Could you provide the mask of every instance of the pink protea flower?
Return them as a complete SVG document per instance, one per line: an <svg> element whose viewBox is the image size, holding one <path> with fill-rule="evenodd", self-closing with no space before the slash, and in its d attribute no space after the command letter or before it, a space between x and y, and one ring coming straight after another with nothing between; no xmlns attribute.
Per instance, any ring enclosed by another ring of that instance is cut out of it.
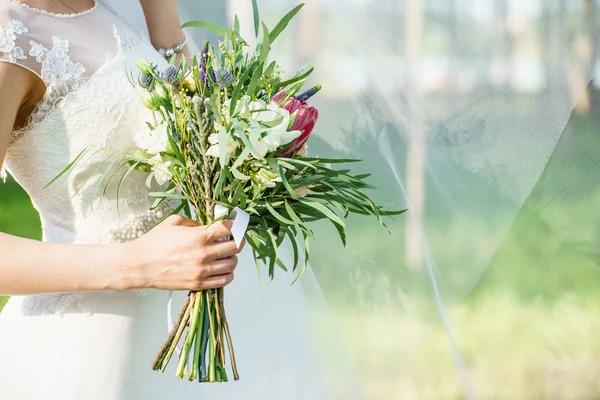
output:
<svg viewBox="0 0 600 400"><path fill-rule="evenodd" d="M298 100L302 95L296 97L292 96L281 106L285 109L291 113L289 114L295 114L295 120L293 125L290 130L293 131L298 130L302 132L300 136L278 155L281 157L292 157L306 144L315 125L318 119L319 114L317 109L313 106L309 106L305 100ZM272 97L272 101L279 102L286 94L285 92L281 92Z"/></svg>

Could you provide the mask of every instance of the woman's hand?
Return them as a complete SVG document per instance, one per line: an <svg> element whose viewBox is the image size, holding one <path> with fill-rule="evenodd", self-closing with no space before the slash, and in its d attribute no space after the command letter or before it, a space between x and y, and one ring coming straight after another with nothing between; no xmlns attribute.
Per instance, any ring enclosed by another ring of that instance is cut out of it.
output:
<svg viewBox="0 0 600 400"><path fill-rule="evenodd" d="M138 287L163 289L168 290L201 290L222 287L228 284L233 280L234 272L238 262L237 255L240 251L233 240L223 241L218 240L231 235L231 227L234 221L225 221L217 222L209 226L200 226L195 222L179 215L172 215L145 235L140 238L125 244L127 253L141 261L138 265L135 275L139 275L134 281Z"/></svg>

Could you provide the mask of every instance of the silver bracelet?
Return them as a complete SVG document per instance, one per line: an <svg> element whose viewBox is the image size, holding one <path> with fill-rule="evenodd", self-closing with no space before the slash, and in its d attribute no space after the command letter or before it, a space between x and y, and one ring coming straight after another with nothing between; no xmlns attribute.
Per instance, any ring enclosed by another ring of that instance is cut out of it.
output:
<svg viewBox="0 0 600 400"><path fill-rule="evenodd" d="M183 52L185 44L186 44L186 40L185 40L181 43L179 43L172 47L173 48L165 49L162 48L157 51L161 54L161 56L169 58L176 54Z"/></svg>

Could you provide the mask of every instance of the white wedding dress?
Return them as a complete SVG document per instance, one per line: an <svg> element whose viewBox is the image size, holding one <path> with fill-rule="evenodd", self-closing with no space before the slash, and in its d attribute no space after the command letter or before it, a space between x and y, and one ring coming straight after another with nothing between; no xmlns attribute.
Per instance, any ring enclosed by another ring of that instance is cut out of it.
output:
<svg viewBox="0 0 600 400"><path fill-rule="evenodd" d="M0 316L0 400L26 400L279 399L361 399L361 392L333 330L315 328L314 317L322 316L323 307L314 308L308 304L323 304L318 290L307 296L309 273L304 282L290 287L291 277L282 273L272 282L263 277L261 288L250 252L243 252L235 282L226 289L226 303L241 377L241 381L222 384L203 384L175 379L173 369L176 362L172 361L167 373L161 374L150 370L150 362L167 333L167 292L160 290L61 294L12 297ZM80 164L76 171L45 189L46 184L88 145L103 146L126 151L134 148L134 136L151 117L128 80L127 72L135 73L134 62L142 58L157 63L165 63L146 37L99 1L90 11L69 15L58 15L34 9L16 1L0 0L0 61L18 65L38 75L47 85L47 93L28 124L12 136L4 166L28 192L41 217L44 241L76 244L89 243L107 244L130 240L142 235L171 211L168 204L152 211L145 173L135 171L124 181L117 201L115 182L104 197L93 195L107 159L100 153ZM175 293L174 315L186 295ZM81 268L86 268L86 260L81 260ZM324 349L325 343L338 345ZM320 322L319 327L334 325Z"/></svg>

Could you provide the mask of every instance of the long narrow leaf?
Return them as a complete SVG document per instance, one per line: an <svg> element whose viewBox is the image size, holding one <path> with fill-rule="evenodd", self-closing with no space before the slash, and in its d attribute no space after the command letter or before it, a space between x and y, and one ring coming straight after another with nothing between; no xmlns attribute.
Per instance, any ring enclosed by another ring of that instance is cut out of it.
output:
<svg viewBox="0 0 600 400"><path fill-rule="evenodd" d="M328 207L322 204L305 200L299 200L299 202L314 209L318 211L324 215L329 219L337 223L341 226L345 226L344 221Z"/></svg>
<svg viewBox="0 0 600 400"><path fill-rule="evenodd" d="M243 87L250 74L251 70L249 67L240 78L235 88L231 98L230 109L230 111L233 115L235 112L236 106L239 99L241 95Z"/></svg>
<svg viewBox="0 0 600 400"><path fill-rule="evenodd" d="M315 69L311 67L310 69L303 73L288 80L281 82L277 84L275 90L279 89L284 88L304 79L310 75L314 70Z"/></svg>
<svg viewBox="0 0 600 400"><path fill-rule="evenodd" d="M218 36L224 37L229 33L229 29L215 23L209 21L198 20L194 21L190 21L183 24L181 28L195 27L204 29Z"/></svg>
<svg viewBox="0 0 600 400"><path fill-rule="evenodd" d="M65 168L55 177L49 182L44 186L44 189L51 185L62 176L74 167L75 165L84 154L89 150L90 146L86 146Z"/></svg>
<svg viewBox="0 0 600 400"><path fill-rule="evenodd" d="M259 33L260 20L258 7L257 0L252 0L253 14L254 28L255 32L255 36L258 37Z"/></svg>
<svg viewBox="0 0 600 400"><path fill-rule="evenodd" d="M120 215L119 202L119 197L121 188L123 183L126 178L137 166L140 162L138 161L129 167L125 173L122 176L117 187L116 197L117 205L117 211L118 215Z"/></svg>
<svg viewBox="0 0 600 400"><path fill-rule="evenodd" d="M284 16L273 29L273 30L270 34L270 43L274 42L279 35L283 32L289 23L301 9L305 4L300 4L293 9Z"/></svg>
<svg viewBox="0 0 600 400"><path fill-rule="evenodd" d="M266 25L267 24L262 23L263 29L263 41L260 48L259 61L262 65L263 64L265 63L268 57L268 55L270 51L271 39L270 41L269 31Z"/></svg>
<svg viewBox="0 0 600 400"><path fill-rule="evenodd" d="M269 212L280 222L284 224L293 225L295 224L295 222L286 218L276 211L273 207L269 202L265 202L265 205Z"/></svg>

